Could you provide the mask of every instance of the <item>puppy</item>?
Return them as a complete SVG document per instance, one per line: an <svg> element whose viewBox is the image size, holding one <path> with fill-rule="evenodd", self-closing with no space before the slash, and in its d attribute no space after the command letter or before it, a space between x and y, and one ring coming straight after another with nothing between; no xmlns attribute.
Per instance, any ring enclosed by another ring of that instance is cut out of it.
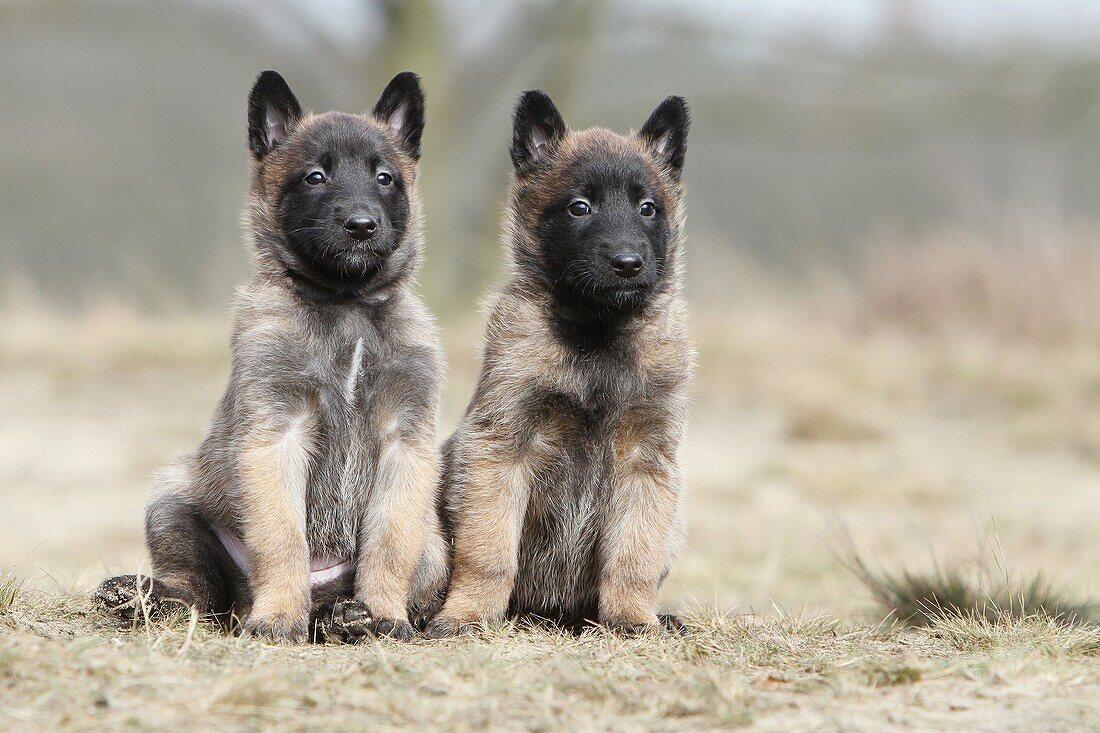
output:
<svg viewBox="0 0 1100 733"><path fill-rule="evenodd" d="M407 639L414 635L410 619L436 603L446 579L446 554L434 509L438 478L437 427L444 362L433 321L411 286L421 258L423 234L417 180L425 107L418 76L408 71L393 78L370 114L305 114L284 79L273 70L260 74L248 98L248 139L252 157L250 196L246 216L256 271L240 291L234 308L231 373L202 445L161 473L146 513L146 540L151 559L152 577L123 576L105 581L96 592L97 602L119 617L160 610L170 601L190 605L223 621L240 616L245 632L279 640L304 640L313 622Z"/></svg>
<svg viewBox="0 0 1100 733"><path fill-rule="evenodd" d="M656 108L638 133L624 137L604 129L569 132L552 100L540 90L523 94L515 111L511 155L515 170L504 238L512 261L507 281L490 305L480 377L465 416L444 449L441 508L445 535L451 543L453 568L446 604L426 629L430 637L442 637L510 616L536 617L567 626L593 621L630 633L679 623L657 618L656 597L680 540L683 482L679 456L686 425L689 381L695 356L687 336L683 283L683 194L681 179L690 116L684 99L670 96Z"/></svg>

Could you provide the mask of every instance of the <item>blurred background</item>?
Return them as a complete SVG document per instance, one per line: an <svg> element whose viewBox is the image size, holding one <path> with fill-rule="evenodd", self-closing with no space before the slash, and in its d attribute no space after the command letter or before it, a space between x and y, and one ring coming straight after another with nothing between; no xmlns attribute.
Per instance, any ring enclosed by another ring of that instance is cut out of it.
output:
<svg viewBox="0 0 1100 733"><path fill-rule="evenodd" d="M637 128L664 95L685 95L694 113L687 164L690 293L701 356L688 464L691 485L689 549L666 591L668 599L762 609L770 603L844 610L860 605L858 586L831 551L848 540L882 563L967 563L983 573L989 563L1045 572L1088 593L1100 555L1093 525L1100 509L1100 4L1087 0L805 0L751 1L229 0L0 0L0 468L0 568L75 590L142 561L141 514L149 473L174 452L192 449L224 383L228 358L226 313L233 289L250 271L239 218L246 187L245 98L258 70L277 68L308 109L368 110L392 74L410 68L422 74L429 106L421 176L430 242L421 290L441 321L451 363L447 427L464 405L477 367L478 301L502 271L498 224L509 175L510 112L520 90L546 88L573 127Z"/></svg>

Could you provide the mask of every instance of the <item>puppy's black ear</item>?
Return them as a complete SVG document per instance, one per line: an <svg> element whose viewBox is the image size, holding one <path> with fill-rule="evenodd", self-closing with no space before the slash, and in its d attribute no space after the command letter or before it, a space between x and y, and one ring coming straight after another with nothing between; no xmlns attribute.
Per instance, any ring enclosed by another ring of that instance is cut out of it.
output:
<svg viewBox="0 0 1100 733"><path fill-rule="evenodd" d="M281 75L274 71L268 70L261 73L254 84L250 93L248 103L248 124L249 146L257 160L262 159L287 137L302 116L302 110L298 101Z"/></svg>
<svg viewBox="0 0 1100 733"><path fill-rule="evenodd" d="M690 121L690 113L685 99L678 96L669 96L659 104L649 117L637 135L647 146L656 160L671 173L674 179L679 180L684 165Z"/></svg>
<svg viewBox="0 0 1100 733"><path fill-rule="evenodd" d="M511 157L517 174L524 175L534 172L548 163L567 132L565 122L550 97L541 90L529 90L522 94L515 110L513 123L513 139L511 149Z"/></svg>
<svg viewBox="0 0 1100 733"><path fill-rule="evenodd" d="M390 127L399 142L410 156L419 161L421 153L421 139L425 123L425 100L418 75L409 70L398 74L391 80L381 95L372 112L377 119Z"/></svg>

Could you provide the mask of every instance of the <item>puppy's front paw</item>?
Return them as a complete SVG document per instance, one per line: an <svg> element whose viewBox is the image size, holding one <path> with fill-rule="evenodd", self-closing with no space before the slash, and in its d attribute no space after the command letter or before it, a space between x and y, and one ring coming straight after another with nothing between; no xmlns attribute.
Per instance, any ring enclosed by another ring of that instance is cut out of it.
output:
<svg viewBox="0 0 1100 733"><path fill-rule="evenodd" d="M371 635L390 638L400 641L409 641L415 636L415 630L407 620L387 618L373 613L367 604L359 600L350 599L339 601L335 604L327 631L336 639L351 644Z"/></svg>
<svg viewBox="0 0 1100 733"><path fill-rule="evenodd" d="M666 633L666 628L654 613L648 617L643 616L631 617L612 617L601 620L601 625L613 633L628 637Z"/></svg>
<svg viewBox="0 0 1100 733"><path fill-rule="evenodd" d="M688 632L687 626L679 616L671 613L660 613L658 617L659 622L666 632L673 635L682 635Z"/></svg>
<svg viewBox="0 0 1100 733"><path fill-rule="evenodd" d="M442 639L471 634L478 630L480 624L475 621L461 621L457 619L445 616L438 616L429 622L424 632L424 636L429 639Z"/></svg>
<svg viewBox="0 0 1100 733"><path fill-rule="evenodd" d="M404 642L411 641L415 635L415 630L411 624L406 619L395 619L379 618L375 626L375 633L380 637L390 638Z"/></svg>
<svg viewBox="0 0 1100 733"><path fill-rule="evenodd" d="M410 607L409 612L410 623L419 631L423 631L429 623L440 611L443 605L443 599L441 596L430 599L421 604Z"/></svg>
<svg viewBox="0 0 1100 733"><path fill-rule="evenodd" d="M260 614L252 613L244 624L244 631L246 635L277 642L296 643L304 643L307 638L307 620L300 615L281 613Z"/></svg>

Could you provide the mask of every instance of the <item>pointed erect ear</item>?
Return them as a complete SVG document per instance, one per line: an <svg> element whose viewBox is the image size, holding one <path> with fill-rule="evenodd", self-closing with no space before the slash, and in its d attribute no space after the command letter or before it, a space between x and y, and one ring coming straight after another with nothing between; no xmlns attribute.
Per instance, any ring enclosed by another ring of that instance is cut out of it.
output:
<svg viewBox="0 0 1100 733"><path fill-rule="evenodd" d="M514 113L513 138L511 150L511 157L516 171L520 176L534 172L549 162L567 131L566 125L554 103L546 93L540 90L525 91L521 96Z"/></svg>
<svg viewBox="0 0 1100 733"><path fill-rule="evenodd" d="M391 80L381 95L372 112L377 119L390 127L399 142L410 156L419 161L421 153L421 139L425 123L425 100L418 75L409 70L398 74Z"/></svg>
<svg viewBox="0 0 1100 733"><path fill-rule="evenodd" d="M262 159L287 137L302 116L302 110L298 101L281 75L274 71L268 70L261 73L254 84L250 93L248 103L248 124L249 146L257 160Z"/></svg>
<svg viewBox="0 0 1100 733"><path fill-rule="evenodd" d="M679 180L684 164L690 120L689 110L685 99L678 96L669 96L658 105L637 135L647 146L656 160L670 172L675 179Z"/></svg>

